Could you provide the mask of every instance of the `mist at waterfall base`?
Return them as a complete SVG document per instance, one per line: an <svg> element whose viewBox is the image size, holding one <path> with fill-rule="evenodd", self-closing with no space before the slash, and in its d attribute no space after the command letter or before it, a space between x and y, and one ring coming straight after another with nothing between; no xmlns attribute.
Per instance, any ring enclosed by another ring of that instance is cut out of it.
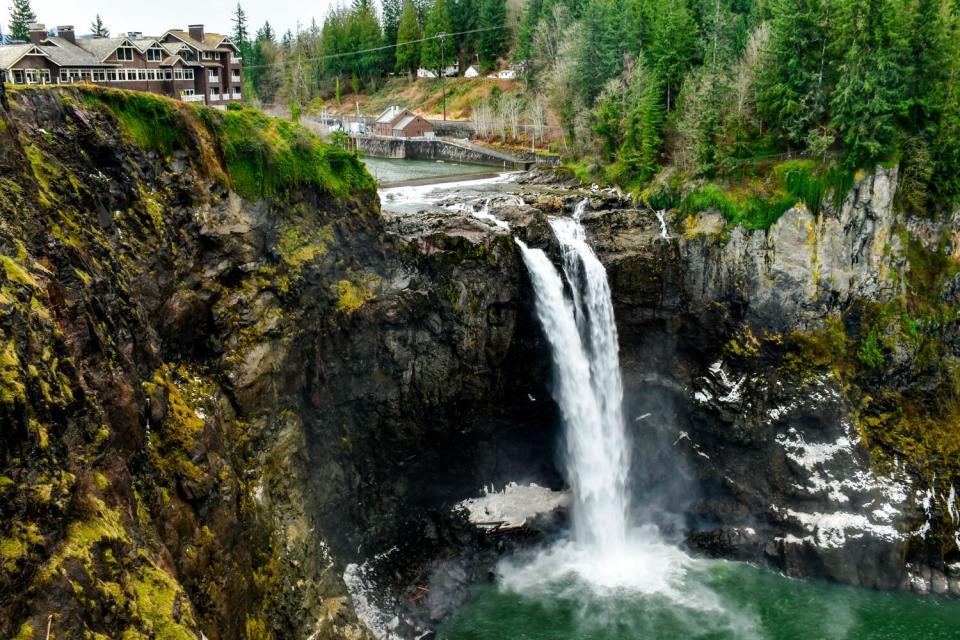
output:
<svg viewBox="0 0 960 640"><path fill-rule="evenodd" d="M549 221L562 250L562 275L542 250L530 248L517 239L533 288L537 315L550 347L554 370L553 393L564 423L563 464L574 498L569 535L541 549L502 560L497 569L497 584L476 585L471 602L441 630L439 637L449 640L519 638L551 640L641 638L953 638L960 628L960 603L918 599L908 594L877 593L814 582L798 582L747 564L694 558L666 539L658 527L635 515L659 510L629 503L630 447L623 411L623 389L619 365L617 333L605 270L586 241L580 219L586 202L578 206L572 218L554 218ZM660 466L676 462L660 459Z"/></svg>

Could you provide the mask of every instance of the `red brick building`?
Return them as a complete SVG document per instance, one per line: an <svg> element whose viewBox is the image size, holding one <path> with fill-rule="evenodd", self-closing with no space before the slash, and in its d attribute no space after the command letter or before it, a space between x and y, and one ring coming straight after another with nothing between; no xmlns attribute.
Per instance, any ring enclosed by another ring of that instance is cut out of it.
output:
<svg viewBox="0 0 960 640"><path fill-rule="evenodd" d="M397 106L392 106L383 112L374 123L374 131L376 135L392 137L414 138L419 137L429 137L433 135L433 126L424 118L406 109L402 109Z"/></svg>
<svg viewBox="0 0 960 640"><path fill-rule="evenodd" d="M0 71L5 71L6 81L15 84L67 84L84 82L107 86L151 92L183 100L201 102L224 109L227 103L242 101L242 60L237 46L226 36L205 32L203 25L192 25L186 30L171 30L158 37L145 37L138 33L112 38L77 39L71 26L58 26L56 36L49 36L43 24L33 24L30 31L30 42L0 46Z"/></svg>

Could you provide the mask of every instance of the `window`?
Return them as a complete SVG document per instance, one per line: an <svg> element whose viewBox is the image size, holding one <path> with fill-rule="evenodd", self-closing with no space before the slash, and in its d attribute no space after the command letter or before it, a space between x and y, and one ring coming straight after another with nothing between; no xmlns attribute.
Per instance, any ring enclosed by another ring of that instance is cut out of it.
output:
<svg viewBox="0 0 960 640"><path fill-rule="evenodd" d="M71 81L77 81L80 79L81 75L80 70L76 69L71 69L69 72Z"/></svg>
<svg viewBox="0 0 960 640"><path fill-rule="evenodd" d="M29 84L36 84L38 81L38 71L34 69L29 69L25 71L26 83Z"/></svg>
<svg viewBox="0 0 960 640"><path fill-rule="evenodd" d="M191 96L195 95L195 90L193 89L185 89L181 91L181 94L185 96Z"/></svg>
<svg viewBox="0 0 960 640"><path fill-rule="evenodd" d="M111 82L115 82L117 79L117 71L115 70L109 70L111 71L107 71L107 80Z"/></svg>
<svg viewBox="0 0 960 640"><path fill-rule="evenodd" d="M131 61L134 59L132 47L121 47L117 49L116 54L117 60L124 61Z"/></svg>
<svg viewBox="0 0 960 640"><path fill-rule="evenodd" d="M137 79L141 81L145 81L147 79L147 75L146 70L142 69L138 69L140 70L137 70Z"/></svg>
<svg viewBox="0 0 960 640"><path fill-rule="evenodd" d="M239 70L234 69L232 72L232 80L235 81L240 81L241 77Z"/></svg>
<svg viewBox="0 0 960 640"><path fill-rule="evenodd" d="M147 73L147 80L149 81L153 81L157 79L156 76L156 71L148 68Z"/></svg>
<svg viewBox="0 0 960 640"><path fill-rule="evenodd" d="M107 72L104 70L93 70L93 82L105 82L107 78Z"/></svg>
<svg viewBox="0 0 960 640"><path fill-rule="evenodd" d="M60 81L63 83L68 82L69 78L68 70L66 69L60 69Z"/></svg>
<svg viewBox="0 0 960 640"><path fill-rule="evenodd" d="M192 69L185 69L184 72L184 79L187 80L194 80L194 70Z"/></svg>
<svg viewBox="0 0 960 640"><path fill-rule="evenodd" d="M184 73L183 69L178 68L174 70L174 79L177 80L183 80L184 78Z"/></svg>
<svg viewBox="0 0 960 640"><path fill-rule="evenodd" d="M25 78L24 71L16 68L13 72L14 84L25 84Z"/></svg>
<svg viewBox="0 0 960 640"><path fill-rule="evenodd" d="M172 70L168 69L163 72L164 78L164 79L169 81L173 78L173 74Z"/></svg>
<svg viewBox="0 0 960 640"><path fill-rule="evenodd" d="M202 59L205 60L212 60L216 59L216 55L211 52L206 51L202 52Z"/></svg>
<svg viewBox="0 0 960 640"><path fill-rule="evenodd" d="M215 83L219 82L219 75L216 69L210 69L209 72L209 80L211 83Z"/></svg>
<svg viewBox="0 0 960 640"><path fill-rule="evenodd" d="M164 50L158 47L154 47L147 50L147 60L157 62L161 61L163 58Z"/></svg>

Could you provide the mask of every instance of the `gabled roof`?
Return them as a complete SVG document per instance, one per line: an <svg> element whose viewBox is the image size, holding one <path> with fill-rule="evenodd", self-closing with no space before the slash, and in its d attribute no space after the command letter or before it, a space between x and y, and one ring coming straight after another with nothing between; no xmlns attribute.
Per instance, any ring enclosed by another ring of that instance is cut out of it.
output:
<svg viewBox="0 0 960 640"><path fill-rule="evenodd" d="M402 130L408 125L418 117L415 115L408 115L393 126L393 130Z"/></svg>
<svg viewBox="0 0 960 640"><path fill-rule="evenodd" d="M204 41L202 42L196 40L190 36L189 32L180 30L169 30L160 38L165 38L171 36L190 46L199 51L218 52L227 52L231 50L238 50L236 46L225 36L219 34L211 33L205 34ZM221 44L227 45L221 49Z"/></svg>
<svg viewBox="0 0 960 640"><path fill-rule="evenodd" d="M78 41L78 46L87 51L101 62L106 60L118 48L122 46L129 46L134 48L141 53L143 53L142 49L136 45L134 41L126 37L120 37L116 38L97 38L89 40Z"/></svg>
<svg viewBox="0 0 960 640"><path fill-rule="evenodd" d="M43 40L42 45L43 50L47 53L51 60L59 66L78 66L97 67L104 66L111 67L117 65L108 65L83 48L63 38L51 36Z"/></svg>
<svg viewBox="0 0 960 640"><path fill-rule="evenodd" d="M159 47L163 47L163 46L159 39L150 37L151 38L145 38L137 39L133 40L134 45L138 48L143 52L147 51L146 50L155 46Z"/></svg>
<svg viewBox="0 0 960 640"><path fill-rule="evenodd" d="M160 64L161 67L173 67L178 63L188 67L201 67L202 65L195 61L187 61L178 55L174 55L163 60Z"/></svg>
<svg viewBox="0 0 960 640"><path fill-rule="evenodd" d="M376 124L393 124L406 110L402 109L398 106L391 106L381 113L375 121Z"/></svg>
<svg viewBox="0 0 960 640"><path fill-rule="evenodd" d="M38 54L49 58L42 48L32 44L18 44L16 45L10 45L0 48L0 68L6 69L11 67L28 54Z"/></svg>

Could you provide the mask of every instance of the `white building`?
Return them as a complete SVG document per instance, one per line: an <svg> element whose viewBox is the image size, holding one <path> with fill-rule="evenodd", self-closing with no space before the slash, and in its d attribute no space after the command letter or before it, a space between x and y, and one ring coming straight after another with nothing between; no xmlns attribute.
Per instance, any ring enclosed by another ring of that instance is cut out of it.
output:
<svg viewBox="0 0 960 640"><path fill-rule="evenodd" d="M418 68L417 72L416 74L418 78L436 78L437 76L435 72L422 68Z"/></svg>
<svg viewBox="0 0 960 640"><path fill-rule="evenodd" d="M477 78L480 74L478 70L475 66L472 65L465 71L464 76L466 78Z"/></svg>

